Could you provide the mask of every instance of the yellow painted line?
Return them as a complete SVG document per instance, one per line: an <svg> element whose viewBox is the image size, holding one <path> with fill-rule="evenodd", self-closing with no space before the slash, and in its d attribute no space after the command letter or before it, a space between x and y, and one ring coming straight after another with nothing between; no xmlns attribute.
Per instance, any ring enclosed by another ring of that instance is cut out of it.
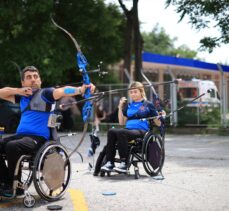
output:
<svg viewBox="0 0 229 211"><path fill-rule="evenodd" d="M71 200L72 198L73 206L75 211L87 211L89 210L85 199L84 196L83 192L80 191L75 189L69 189L68 191L70 194Z"/></svg>

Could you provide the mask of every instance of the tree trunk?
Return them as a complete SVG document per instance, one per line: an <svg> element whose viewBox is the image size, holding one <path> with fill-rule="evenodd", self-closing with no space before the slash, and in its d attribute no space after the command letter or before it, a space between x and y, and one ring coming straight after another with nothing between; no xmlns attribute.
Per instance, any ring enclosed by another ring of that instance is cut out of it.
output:
<svg viewBox="0 0 229 211"><path fill-rule="evenodd" d="M134 25L133 23L134 33L134 43L135 61L135 80L140 81L142 80L141 72L142 66L142 47L143 43L140 31L139 21L138 14L138 0L134 0L133 9Z"/></svg>
<svg viewBox="0 0 229 211"><path fill-rule="evenodd" d="M135 66L134 76L133 80L136 80L141 81L142 77L141 77L142 59L142 47L143 43L139 27L138 8L138 0L133 0L133 6L131 10L127 10L126 6L123 4L122 0L118 0L121 7L122 8L127 19L126 34L125 42L124 57L124 68L128 69L129 74L130 72L132 57L132 53L134 50Z"/></svg>
<svg viewBox="0 0 229 211"><path fill-rule="evenodd" d="M124 68L128 71L129 75L131 71L131 67L132 51L133 35L133 20L131 12L130 12L127 19L126 32L125 38L124 59ZM129 81L125 75L124 73L124 82L128 82L129 84Z"/></svg>

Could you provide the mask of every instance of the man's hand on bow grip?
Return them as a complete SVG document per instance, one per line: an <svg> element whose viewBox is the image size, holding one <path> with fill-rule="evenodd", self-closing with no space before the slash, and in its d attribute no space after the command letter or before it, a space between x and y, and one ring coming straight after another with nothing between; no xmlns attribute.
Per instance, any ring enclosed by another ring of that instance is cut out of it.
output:
<svg viewBox="0 0 229 211"><path fill-rule="evenodd" d="M81 93L83 96L87 88L90 88L90 93L94 93L94 92L96 88L94 84L92 83L88 84L90 85L83 84L81 87Z"/></svg>

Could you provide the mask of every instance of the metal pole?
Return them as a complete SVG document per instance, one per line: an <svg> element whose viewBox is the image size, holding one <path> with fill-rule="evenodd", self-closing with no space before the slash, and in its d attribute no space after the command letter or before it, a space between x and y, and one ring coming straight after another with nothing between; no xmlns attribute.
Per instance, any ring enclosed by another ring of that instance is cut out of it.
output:
<svg viewBox="0 0 229 211"><path fill-rule="evenodd" d="M197 124L199 127L200 123L200 106L197 106Z"/></svg>
<svg viewBox="0 0 229 211"><path fill-rule="evenodd" d="M221 82L220 86L221 88L220 92L221 98L221 126L224 128L228 127L227 126L227 121L226 117L227 113L227 104L228 106L227 91L226 82L224 76L224 72L222 66L219 64L217 64L217 66L221 74Z"/></svg>
<svg viewBox="0 0 229 211"><path fill-rule="evenodd" d="M141 70L141 74L146 81L149 85L152 85L152 84L148 78L147 78L142 69ZM153 86L151 86L151 89L155 95L157 95L156 91Z"/></svg>
<svg viewBox="0 0 229 211"><path fill-rule="evenodd" d="M170 84L170 95L171 109L172 111L177 110L177 85L175 83L171 83L173 84ZM178 114L176 111L170 118L170 124L174 126L175 127L177 126L178 122ZM168 71L173 81L174 80L176 79L172 71L168 68Z"/></svg>
<svg viewBox="0 0 229 211"><path fill-rule="evenodd" d="M130 75L127 69L125 68L124 67L124 72L129 82L129 84L130 84L132 80Z"/></svg>
<svg viewBox="0 0 229 211"><path fill-rule="evenodd" d="M113 95L109 94L109 112L112 112L112 104L113 106L112 101L112 96ZM113 89L112 88L110 84L109 86L109 90Z"/></svg>

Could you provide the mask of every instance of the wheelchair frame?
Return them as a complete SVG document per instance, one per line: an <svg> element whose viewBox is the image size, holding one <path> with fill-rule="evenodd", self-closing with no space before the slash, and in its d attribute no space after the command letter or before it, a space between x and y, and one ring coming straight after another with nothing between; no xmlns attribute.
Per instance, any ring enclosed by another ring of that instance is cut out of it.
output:
<svg viewBox="0 0 229 211"><path fill-rule="evenodd" d="M160 134L162 135L157 135L153 130L153 120L149 120L150 130L145 134L143 138L138 138L129 142L128 150L127 169L127 174L129 174L129 170L132 164L134 166L135 178L137 180L140 176L139 170L138 163L142 163L144 168L146 172L149 176L157 176L160 172L162 175L162 170L165 158L164 135L164 131ZM100 170L101 166L105 164L107 162L106 157L106 145L99 155L96 163L94 172L93 176L97 176L99 175L103 177L107 174L109 177L112 171L108 172L102 171ZM115 158L115 162L120 163L120 159ZM152 152L153 150L153 154L152 156Z"/></svg>
<svg viewBox="0 0 229 211"><path fill-rule="evenodd" d="M25 207L30 208L34 206L36 202L35 198L28 190L32 182L33 182L36 191L41 198L45 200L50 202L59 200L65 193L69 184L71 176L71 165L68 153L64 146L60 143L60 139L57 137L57 133L56 128L51 128L51 133L54 141L48 141L40 147L40 149L33 155L22 155L17 162L14 174L13 189L13 195L10 197L6 197L9 199L15 198L17 188L23 189L25 194L23 199L23 203Z"/></svg>

